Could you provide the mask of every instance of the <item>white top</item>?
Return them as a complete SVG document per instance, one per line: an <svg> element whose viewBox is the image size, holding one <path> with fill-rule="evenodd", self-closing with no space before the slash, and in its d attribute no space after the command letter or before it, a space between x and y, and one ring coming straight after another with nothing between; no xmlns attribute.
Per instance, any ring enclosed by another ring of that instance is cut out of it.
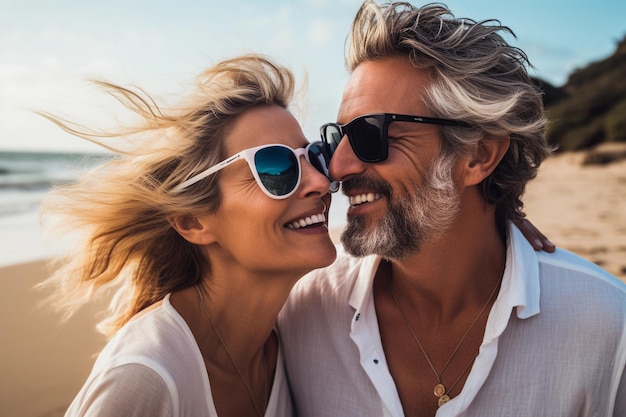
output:
<svg viewBox="0 0 626 417"><path fill-rule="evenodd" d="M89 377L67 411L66 417L80 416L117 417L121 416L170 417L218 417L214 404L209 380L201 354L194 337L185 321L172 306L168 294L159 306L135 318L122 327L108 343L98 357ZM273 385L265 416L292 417L294 413L283 366L282 353L279 349Z"/></svg>
<svg viewBox="0 0 626 417"><path fill-rule="evenodd" d="M493 417L514 416L626 416L626 285L591 263L569 252L558 249L555 253L535 252L516 227L511 225L506 267L500 292L490 313L480 351L461 393L438 409L436 417L467 416ZM379 257L373 256L357 259L342 253L332 266L312 273L297 284L279 318L279 323L287 371L298 413L301 417L342 416L378 417L383 416L403 417L403 409L387 364L380 337L372 293L373 277L380 261Z"/></svg>

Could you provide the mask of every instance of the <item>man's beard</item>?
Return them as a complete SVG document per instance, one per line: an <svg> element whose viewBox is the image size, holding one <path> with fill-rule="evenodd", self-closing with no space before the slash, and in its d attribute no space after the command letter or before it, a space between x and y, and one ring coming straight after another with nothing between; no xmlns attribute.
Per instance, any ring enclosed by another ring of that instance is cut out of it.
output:
<svg viewBox="0 0 626 417"><path fill-rule="evenodd" d="M379 180L360 177L344 181L344 192L352 188L371 188L387 197L389 204L388 210L378 223L369 227L364 216L348 216L348 223L340 239L347 253L359 257L375 254L387 259L403 259L419 251L425 242L446 230L459 212L460 200L453 178L454 158L444 158L437 159L428 169L421 184L416 185L413 190L404 190L405 195L395 198L388 183Z"/></svg>

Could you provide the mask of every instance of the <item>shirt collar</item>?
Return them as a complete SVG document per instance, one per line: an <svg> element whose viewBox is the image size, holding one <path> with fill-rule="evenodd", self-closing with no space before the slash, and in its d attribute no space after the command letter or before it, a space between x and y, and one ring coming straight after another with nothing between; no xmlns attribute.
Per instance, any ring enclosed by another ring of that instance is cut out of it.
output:
<svg viewBox="0 0 626 417"><path fill-rule="evenodd" d="M503 332L510 317L511 312L515 309L518 318L525 319L540 313L540 292L538 260L535 251L521 232L514 224L510 222L508 237L506 264L500 291L492 309L485 334L485 341L490 338L495 338ZM361 314L372 296L374 276L381 260L379 256L372 255L363 258L359 265L358 277L350 294L349 305Z"/></svg>
<svg viewBox="0 0 626 417"><path fill-rule="evenodd" d="M519 319L526 319L540 313L540 296L539 271L536 253L522 233L514 224L510 222L509 227L506 264L500 291L490 314L485 332L484 342L487 343L496 338L503 333L509 321L512 312L514 311Z"/></svg>
<svg viewBox="0 0 626 417"><path fill-rule="evenodd" d="M382 258L379 256L371 255L363 258L362 262L359 263L358 277L355 281L349 300L349 305L358 312L362 312L368 301L373 295L373 283L375 275Z"/></svg>

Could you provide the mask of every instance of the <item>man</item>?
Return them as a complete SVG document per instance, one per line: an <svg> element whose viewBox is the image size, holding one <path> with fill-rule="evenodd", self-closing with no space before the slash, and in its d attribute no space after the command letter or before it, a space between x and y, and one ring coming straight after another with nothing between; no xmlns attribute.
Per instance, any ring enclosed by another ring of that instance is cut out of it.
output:
<svg viewBox="0 0 626 417"><path fill-rule="evenodd" d="M545 125L541 97L526 73L527 58L522 51L507 44L499 33L509 31L493 22L478 23L454 18L443 5L430 5L418 9L403 2L381 6L366 0L355 18L349 41L348 66L352 74L345 88L336 123L324 125L321 135L334 151L329 173L341 183L351 203L342 242L346 252L331 266L307 276L295 287L279 321L291 386L300 416L612 416L626 416L626 286L596 266L568 252L535 252L512 221L523 217L521 195L549 151L544 140Z"/></svg>

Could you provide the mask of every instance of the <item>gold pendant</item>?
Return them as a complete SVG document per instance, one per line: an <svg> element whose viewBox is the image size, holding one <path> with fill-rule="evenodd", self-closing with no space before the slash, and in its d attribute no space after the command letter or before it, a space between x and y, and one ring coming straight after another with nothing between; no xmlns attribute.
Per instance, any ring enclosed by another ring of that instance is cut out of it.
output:
<svg viewBox="0 0 626 417"><path fill-rule="evenodd" d="M446 393L446 389L444 385L440 383L434 386L434 395L439 398L440 398Z"/></svg>
<svg viewBox="0 0 626 417"><path fill-rule="evenodd" d="M438 406L441 407L441 406L449 401L450 401L451 398L446 394L445 394L441 396L438 401Z"/></svg>

